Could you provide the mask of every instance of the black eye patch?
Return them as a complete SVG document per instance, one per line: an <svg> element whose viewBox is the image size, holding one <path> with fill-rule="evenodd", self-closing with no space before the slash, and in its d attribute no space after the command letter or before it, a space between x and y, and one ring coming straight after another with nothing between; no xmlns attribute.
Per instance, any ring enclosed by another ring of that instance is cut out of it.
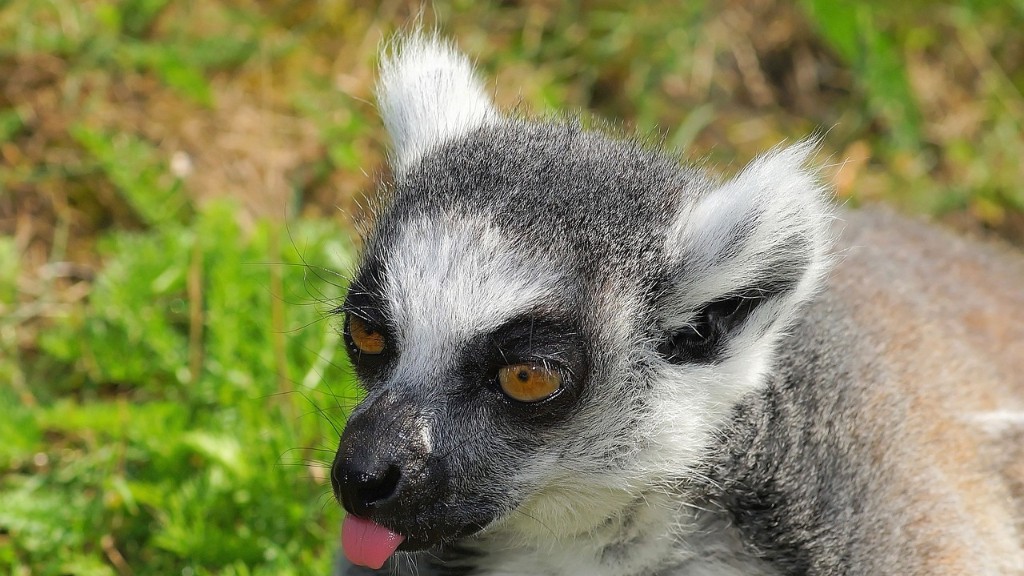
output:
<svg viewBox="0 0 1024 576"><path fill-rule="evenodd" d="M543 313L519 316L488 333L482 334L467 343L462 352L461 373L467 397L478 397L482 389L489 389L485 396L508 408L508 414L516 414L537 423L549 416L555 416L579 396L585 383L589 362L585 339L579 323L572 318ZM562 378L562 389L550 399L526 407L509 405L509 401L499 390L498 375L501 368L518 364L543 366L557 371Z"/></svg>
<svg viewBox="0 0 1024 576"><path fill-rule="evenodd" d="M380 266L370 262L365 265L358 276L350 285L343 304L330 312L334 314L344 314L343 335L350 360L364 384L368 381L380 376L382 371L391 364L398 352L395 346L396 340L381 287ZM363 325L381 338L383 345L381 353L373 354L364 354L352 339L351 326L351 318L358 318Z"/></svg>
<svg viewBox="0 0 1024 576"><path fill-rule="evenodd" d="M579 370L584 356L583 337L578 324L570 320L541 316L527 316L511 320L485 337L487 353L492 363L499 366L525 362L551 362L568 371Z"/></svg>

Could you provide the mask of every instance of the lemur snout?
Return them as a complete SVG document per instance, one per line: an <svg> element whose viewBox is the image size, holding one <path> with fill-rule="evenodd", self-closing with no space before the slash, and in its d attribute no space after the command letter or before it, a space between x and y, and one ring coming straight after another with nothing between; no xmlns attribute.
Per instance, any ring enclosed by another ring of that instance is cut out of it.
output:
<svg viewBox="0 0 1024 576"><path fill-rule="evenodd" d="M421 419L416 409L416 404L411 398L399 398L390 394L383 394L370 401L368 406L351 417L341 437L338 450L332 466L331 479L335 495L347 511L357 516L368 518L392 513L398 500L411 498L418 490L414 479L424 477L423 470L429 452L420 440Z"/></svg>

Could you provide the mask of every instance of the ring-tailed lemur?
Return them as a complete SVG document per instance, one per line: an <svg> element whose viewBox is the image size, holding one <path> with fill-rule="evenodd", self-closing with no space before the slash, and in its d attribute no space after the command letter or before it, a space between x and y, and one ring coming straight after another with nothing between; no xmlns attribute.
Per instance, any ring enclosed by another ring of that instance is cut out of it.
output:
<svg viewBox="0 0 1024 576"><path fill-rule="evenodd" d="M385 57L378 89L380 109L394 145L390 161L395 174L343 306L345 342L367 396L348 421L330 473L336 495L348 513L343 528L343 574L589 575L890 574L980 575L1024 572L1020 524L1024 514L1024 263L1023 259L884 212L837 213L809 162L813 142L772 150L725 182L641 144L586 130L573 121L534 122L502 114L493 105L465 56L435 37L412 35Z"/></svg>

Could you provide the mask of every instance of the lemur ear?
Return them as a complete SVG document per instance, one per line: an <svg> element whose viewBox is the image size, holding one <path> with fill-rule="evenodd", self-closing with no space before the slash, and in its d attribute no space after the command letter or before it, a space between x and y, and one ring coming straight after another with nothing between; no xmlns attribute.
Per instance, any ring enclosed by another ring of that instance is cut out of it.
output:
<svg viewBox="0 0 1024 576"><path fill-rule="evenodd" d="M497 120L500 116L476 75L468 58L449 43L435 35L427 35L417 32L410 36L394 39L382 58L380 77L376 89L378 104L387 130L393 143L391 163L396 175L402 175L433 147Z"/></svg>
<svg viewBox="0 0 1024 576"><path fill-rule="evenodd" d="M794 317L801 304L812 296L828 267L832 217L826 191L806 162L816 147L815 141L806 141L788 148L777 149L752 162L734 179L702 195L678 216L668 235L666 248L670 263L660 309L660 320L669 335L662 352L674 360L710 361L758 342L770 342Z"/></svg>

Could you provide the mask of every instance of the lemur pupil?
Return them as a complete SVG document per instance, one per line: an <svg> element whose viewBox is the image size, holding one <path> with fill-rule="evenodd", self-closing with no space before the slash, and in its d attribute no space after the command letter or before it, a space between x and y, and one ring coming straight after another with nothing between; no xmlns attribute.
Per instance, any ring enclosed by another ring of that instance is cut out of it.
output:
<svg viewBox="0 0 1024 576"><path fill-rule="evenodd" d="M517 377L520 381L526 383L529 379L529 375L528 371L524 370L522 370L518 372Z"/></svg>

